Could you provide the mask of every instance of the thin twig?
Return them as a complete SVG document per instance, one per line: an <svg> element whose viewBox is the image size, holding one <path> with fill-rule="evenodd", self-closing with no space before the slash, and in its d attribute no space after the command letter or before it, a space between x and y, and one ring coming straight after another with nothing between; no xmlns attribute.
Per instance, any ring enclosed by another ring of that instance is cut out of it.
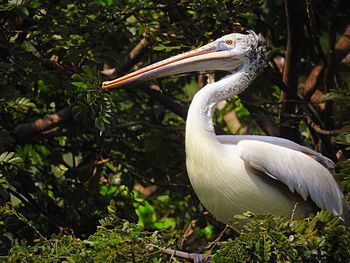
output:
<svg viewBox="0 0 350 263"><path fill-rule="evenodd" d="M74 70L65 66L61 64L56 61L50 60L51 59L42 58L41 61L42 64L47 67L50 68L57 70L63 74L68 77L71 77L75 72Z"/></svg>
<svg viewBox="0 0 350 263"><path fill-rule="evenodd" d="M171 257L175 257L188 260L199 263L207 260L211 257L210 255L193 253L183 252L185 251L176 250L168 248L162 248L158 246L152 244L152 245L160 250L160 252Z"/></svg>
<svg viewBox="0 0 350 263"><path fill-rule="evenodd" d="M219 242L220 241L227 230L229 226L227 225L225 225L225 229L224 227L223 231L221 231L217 238L212 242L209 242L205 247L205 249L213 249Z"/></svg>
<svg viewBox="0 0 350 263"><path fill-rule="evenodd" d="M167 126L157 125L152 124L145 121L134 121L128 123L115 125L114 128L128 128L138 126L145 126L150 128L163 130L170 131L184 131L184 127Z"/></svg>
<svg viewBox="0 0 350 263"><path fill-rule="evenodd" d="M34 225L22 214L18 212L15 208L8 206L11 211L18 219L26 224L38 235L41 240L46 240L46 239ZM23 202L21 203L25 203L26 201L21 195L16 193L15 191L11 190L9 192L18 198Z"/></svg>
<svg viewBox="0 0 350 263"><path fill-rule="evenodd" d="M36 211L41 218L46 221L50 224L55 226L59 231L65 230L66 228L61 226L55 222L55 220L44 214L37 206L37 205L31 202L25 197L21 194L13 190L9 189L8 191L14 196L20 200L21 200L22 203L30 207L32 210ZM40 237L44 238L42 234L38 233ZM67 231L70 232L72 231Z"/></svg>
<svg viewBox="0 0 350 263"><path fill-rule="evenodd" d="M307 124L319 134L333 136L338 135L342 133L345 133L350 132L350 128L348 127L344 127L340 129L331 130L327 130L323 129L315 123L314 123L310 117L306 116L305 119L306 117Z"/></svg>
<svg viewBox="0 0 350 263"><path fill-rule="evenodd" d="M337 135L341 133L350 132L350 127L345 127L340 129L330 130L326 130L322 128L313 121L311 117L305 115L295 114L290 114L284 113L283 116L289 119L294 119L299 121L303 120L308 124L310 128L314 129L318 134L333 136ZM257 108L261 111L269 115L275 116L276 117L280 116L280 113L279 113L254 105L254 103L247 103L247 107L249 104L249 108Z"/></svg>
<svg viewBox="0 0 350 263"><path fill-rule="evenodd" d="M313 6L314 6L313 1L314 0L306 0L306 6L307 16L309 23L310 30L312 41L313 39L314 44L316 47L324 65L328 62L327 61L325 53L324 53L320 43L319 36L318 38L316 27L316 21Z"/></svg>

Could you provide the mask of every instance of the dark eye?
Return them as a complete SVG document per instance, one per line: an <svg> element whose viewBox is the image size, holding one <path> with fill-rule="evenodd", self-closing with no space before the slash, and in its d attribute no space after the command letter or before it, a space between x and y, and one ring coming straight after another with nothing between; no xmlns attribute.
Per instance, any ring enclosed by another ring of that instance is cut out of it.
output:
<svg viewBox="0 0 350 263"><path fill-rule="evenodd" d="M233 43L233 40L229 39L227 40L225 40L225 44L230 45L234 44Z"/></svg>

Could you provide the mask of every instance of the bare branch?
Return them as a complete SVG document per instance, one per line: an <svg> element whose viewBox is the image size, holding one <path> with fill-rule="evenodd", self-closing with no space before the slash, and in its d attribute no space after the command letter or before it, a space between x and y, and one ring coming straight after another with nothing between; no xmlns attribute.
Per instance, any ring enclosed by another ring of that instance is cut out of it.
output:
<svg viewBox="0 0 350 263"><path fill-rule="evenodd" d="M316 25L316 21L313 6L314 5L313 0L306 0L306 6L307 16L309 23L309 27L312 39L313 42L317 49L319 54L321 57L324 64L326 63L326 56L322 49L319 38L317 32Z"/></svg>
<svg viewBox="0 0 350 263"><path fill-rule="evenodd" d="M72 106L68 106L68 107L47 116L47 117L35 120L35 121L22 124L18 125L15 129L14 131L17 136L21 138L39 133L43 131L48 130L52 128L57 125L67 121L71 119L72 116L71 113Z"/></svg>
<svg viewBox="0 0 350 263"><path fill-rule="evenodd" d="M239 96L243 105L251 114L255 122L256 122L266 135L273 136L277 136L279 133L278 129L275 124L271 119L265 117L260 108L255 107L250 103L246 103L253 101L253 99L249 92L245 92Z"/></svg>
<svg viewBox="0 0 350 263"><path fill-rule="evenodd" d="M187 113L188 109L172 99L167 95L153 88L141 88L150 95L152 99L156 100L171 111L173 112L185 120L187 116Z"/></svg>
<svg viewBox="0 0 350 263"><path fill-rule="evenodd" d="M101 72L110 80L116 78L121 75L125 74L130 68L140 61L140 60L145 53L148 49L150 45L149 41L148 40L146 35L145 37L143 37L129 53L126 59L124 66L122 67L118 70L114 68L112 69L106 69Z"/></svg>
<svg viewBox="0 0 350 263"><path fill-rule="evenodd" d="M319 134L325 135L329 135L332 136L337 135L341 133L343 133L350 132L350 128L349 127L345 127L340 129L330 130L326 130L322 129L319 125L315 124L311 119L312 118L306 117L307 124Z"/></svg>
<svg viewBox="0 0 350 263"><path fill-rule="evenodd" d="M314 67L310 73L306 81L303 89L302 92L304 96L303 96L305 100L309 100L312 102L314 102L316 98L314 98L314 94L318 88L320 84L319 82L320 78L319 77L323 68L323 66L319 65L315 67ZM318 99L319 101L319 96Z"/></svg>
<svg viewBox="0 0 350 263"><path fill-rule="evenodd" d="M209 249L212 250L221 240L223 236L227 230L229 226L227 225L225 225L225 228L220 232L218 236L214 241L210 242L206 245L205 249Z"/></svg>
<svg viewBox="0 0 350 263"><path fill-rule="evenodd" d="M167 126L151 124L151 123L144 121L135 121L131 122L123 124L115 125L114 128L126 128L138 126L144 126L155 129L170 131L184 131L184 127Z"/></svg>
<svg viewBox="0 0 350 263"><path fill-rule="evenodd" d="M69 77L75 73L73 69L67 67L61 64L56 61L44 58L42 60L41 58L41 63L45 66L49 68L57 70L62 73L66 76Z"/></svg>
<svg viewBox="0 0 350 263"><path fill-rule="evenodd" d="M340 37L335 46L334 57L336 63L339 63L343 58L347 56L350 51L350 24L346 27L345 31L341 37Z"/></svg>
<svg viewBox="0 0 350 263"><path fill-rule="evenodd" d="M126 72L134 65L138 62L139 62L142 57L144 54L148 49L150 45L150 44L146 37L143 37L138 43L130 52L128 55L124 66L119 70L119 74L123 74Z"/></svg>
<svg viewBox="0 0 350 263"><path fill-rule="evenodd" d="M206 262L210 262L207 260L209 260L211 256L209 255L204 254L190 253L172 249L168 248L160 248L161 253L162 253L169 256L174 257L190 260L191 260L196 263Z"/></svg>
<svg viewBox="0 0 350 263"><path fill-rule="evenodd" d="M287 27L288 35L287 42L286 59L283 72L283 80L295 93L297 90L299 73L298 69L302 44L303 30L302 19L300 9L300 4L301 4L299 0L285 0L285 11L287 19ZM280 136L285 137L294 141L299 142L300 140L300 136L297 123L289 124L288 127L283 124L288 120L281 116L280 119ZM287 103L281 105L281 113L291 114L295 113L296 108L295 104ZM287 100L289 95L282 91L281 96L281 100Z"/></svg>

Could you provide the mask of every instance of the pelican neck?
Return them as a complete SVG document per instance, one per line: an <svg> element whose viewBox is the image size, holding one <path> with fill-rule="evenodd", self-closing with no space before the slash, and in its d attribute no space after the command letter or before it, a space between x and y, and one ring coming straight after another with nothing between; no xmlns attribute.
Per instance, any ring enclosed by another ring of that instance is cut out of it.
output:
<svg viewBox="0 0 350 263"><path fill-rule="evenodd" d="M186 122L186 136L188 135L190 130L195 129L198 131L203 130L210 134L215 134L213 124L213 115L218 103L223 100L230 98L244 91L256 76L257 72L252 71L247 62L248 65L244 65L241 69L226 76L220 80L214 83L208 84L198 91L194 97L190 106Z"/></svg>

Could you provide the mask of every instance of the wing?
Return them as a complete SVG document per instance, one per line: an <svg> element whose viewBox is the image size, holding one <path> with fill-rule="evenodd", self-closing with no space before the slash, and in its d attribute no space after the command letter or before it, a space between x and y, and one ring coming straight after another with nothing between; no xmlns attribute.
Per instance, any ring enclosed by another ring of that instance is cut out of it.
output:
<svg viewBox="0 0 350 263"><path fill-rule="evenodd" d="M313 158L308 155L296 150L278 145L257 140L242 140L237 143L240 156L244 161L256 169L287 185L291 192L295 191L301 195L305 201L309 196L319 208L330 211L337 215L342 215L350 211L344 211L347 207L343 199L343 195L332 175L326 168Z"/></svg>
<svg viewBox="0 0 350 263"><path fill-rule="evenodd" d="M220 143L227 144L232 144L232 143L236 144L240 141L245 140L249 140L266 142L271 144L281 146L301 152L306 154L312 157L319 162L328 169L333 171L335 165L333 161L319 153L313 150L301 145L287 139L269 136L249 135L218 135L216 137Z"/></svg>

